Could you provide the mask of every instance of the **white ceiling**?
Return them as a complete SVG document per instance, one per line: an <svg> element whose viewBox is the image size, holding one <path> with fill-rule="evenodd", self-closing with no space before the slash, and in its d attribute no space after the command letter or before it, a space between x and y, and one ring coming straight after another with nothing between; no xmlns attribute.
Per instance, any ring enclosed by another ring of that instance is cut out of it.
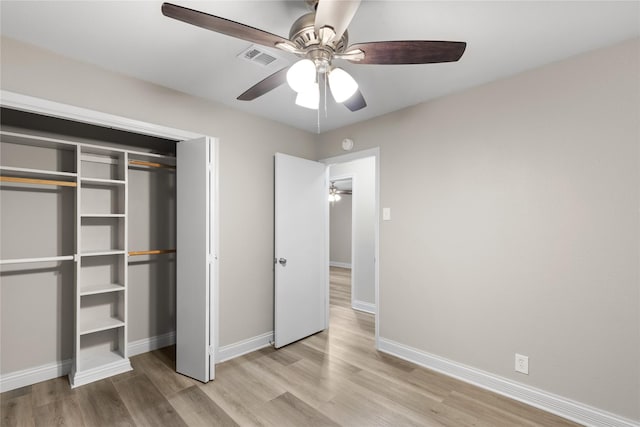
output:
<svg viewBox="0 0 640 427"><path fill-rule="evenodd" d="M236 97L254 84L298 58L277 50L270 51L282 60L264 68L235 57L251 44L164 17L161 13L159 1L0 1L0 7L2 35L36 45L60 54L168 87L312 132L323 132L511 75L584 52L640 36L640 1L410 1L363 1L349 28L350 43L371 41L416 39L466 41L469 46L458 63L419 65L356 65L341 60L339 64L355 77L368 103L366 108L355 113L331 102L319 113L296 106L294 93L286 84L254 101L237 101ZM292 21L308 11L304 1L173 1L177 4L200 10L287 37Z"/></svg>

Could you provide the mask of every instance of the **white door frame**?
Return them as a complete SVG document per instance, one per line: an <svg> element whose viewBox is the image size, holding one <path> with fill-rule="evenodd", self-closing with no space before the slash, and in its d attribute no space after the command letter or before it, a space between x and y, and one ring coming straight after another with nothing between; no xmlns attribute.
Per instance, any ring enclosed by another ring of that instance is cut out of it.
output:
<svg viewBox="0 0 640 427"><path fill-rule="evenodd" d="M375 303L376 307L375 320L375 348L379 349L380 309L379 286L379 239L380 217L380 149L378 147L360 151L356 151L345 154L323 159L319 161L329 166L334 164L345 163L364 158L371 157L375 158L375 217L374 239L375 251L375 267L374 271L375 279L374 283L375 289ZM329 318L329 306L327 297L327 319ZM329 284L327 284L327 296L329 295ZM352 247L352 264L353 262L353 249ZM327 229L327 234L330 232Z"/></svg>
<svg viewBox="0 0 640 427"><path fill-rule="evenodd" d="M202 134L141 121L62 103L39 98L0 89L0 106L22 111L110 128L151 136L160 137L177 141L183 141L206 136ZM219 268L216 269L213 281L212 297L215 301L213 306L210 306L211 314L211 330L214 336L214 342L210 343L214 348L211 362L213 366L219 347L219 336L218 319L219 313L218 300L219 291L218 274ZM219 246L218 202L217 176L218 170L216 166L216 186L214 195L216 206L215 218L214 218L216 230L214 244L215 253L218 254ZM218 138L211 137L217 150L218 145ZM217 151L215 155L217 160Z"/></svg>

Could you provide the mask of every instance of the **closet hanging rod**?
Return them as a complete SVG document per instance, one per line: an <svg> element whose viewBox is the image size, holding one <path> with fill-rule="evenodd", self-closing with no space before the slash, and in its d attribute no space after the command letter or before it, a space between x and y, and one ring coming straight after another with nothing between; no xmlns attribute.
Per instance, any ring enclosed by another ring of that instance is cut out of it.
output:
<svg viewBox="0 0 640 427"><path fill-rule="evenodd" d="M152 162L137 160L130 160L128 165L140 166L144 166L157 168L176 169L176 167L172 165L161 163Z"/></svg>
<svg viewBox="0 0 640 427"><path fill-rule="evenodd" d="M7 182L30 184L53 185L60 186L73 187L77 187L77 182L68 181L52 180L29 178L14 177L4 176L0 176L0 181Z"/></svg>
<svg viewBox="0 0 640 427"><path fill-rule="evenodd" d="M176 252L176 249L166 249L162 250L152 250L136 251L132 251L128 252L129 257L130 256L148 255L152 255L174 253Z"/></svg>

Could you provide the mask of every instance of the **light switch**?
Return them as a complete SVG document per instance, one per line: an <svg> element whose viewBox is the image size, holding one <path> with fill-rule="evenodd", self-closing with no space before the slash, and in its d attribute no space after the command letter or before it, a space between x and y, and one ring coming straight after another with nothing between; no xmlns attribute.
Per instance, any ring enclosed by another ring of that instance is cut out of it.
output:
<svg viewBox="0 0 640 427"><path fill-rule="evenodd" d="M390 208L383 208L383 220L386 221L390 221L391 219L391 217Z"/></svg>

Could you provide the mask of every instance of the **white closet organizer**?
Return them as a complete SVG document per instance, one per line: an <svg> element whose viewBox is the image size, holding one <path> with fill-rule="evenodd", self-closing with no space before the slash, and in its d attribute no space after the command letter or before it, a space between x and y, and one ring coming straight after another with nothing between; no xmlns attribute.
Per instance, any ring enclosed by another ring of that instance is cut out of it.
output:
<svg viewBox="0 0 640 427"><path fill-rule="evenodd" d="M127 349L127 229L126 224L128 155L126 151L108 148L80 145L77 169L79 180L77 200L76 246L78 250L78 258L76 263L75 322L74 360L70 380L72 387L131 370Z"/></svg>
<svg viewBox="0 0 640 427"><path fill-rule="evenodd" d="M175 157L73 142L38 136L0 131L3 149L22 150L21 159L27 151L38 152L34 158L48 165L61 164L57 168L32 166L24 167L5 161L0 167L0 183L19 188L27 186L48 186L75 187L75 239L73 253L48 255L37 257L14 257L0 260L0 265L52 261L75 261L74 324L74 356L69 378L72 388L132 369L127 350L128 256L176 252L172 247L129 252L127 224L128 208L128 171L130 166L154 168L158 167L175 168Z"/></svg>

